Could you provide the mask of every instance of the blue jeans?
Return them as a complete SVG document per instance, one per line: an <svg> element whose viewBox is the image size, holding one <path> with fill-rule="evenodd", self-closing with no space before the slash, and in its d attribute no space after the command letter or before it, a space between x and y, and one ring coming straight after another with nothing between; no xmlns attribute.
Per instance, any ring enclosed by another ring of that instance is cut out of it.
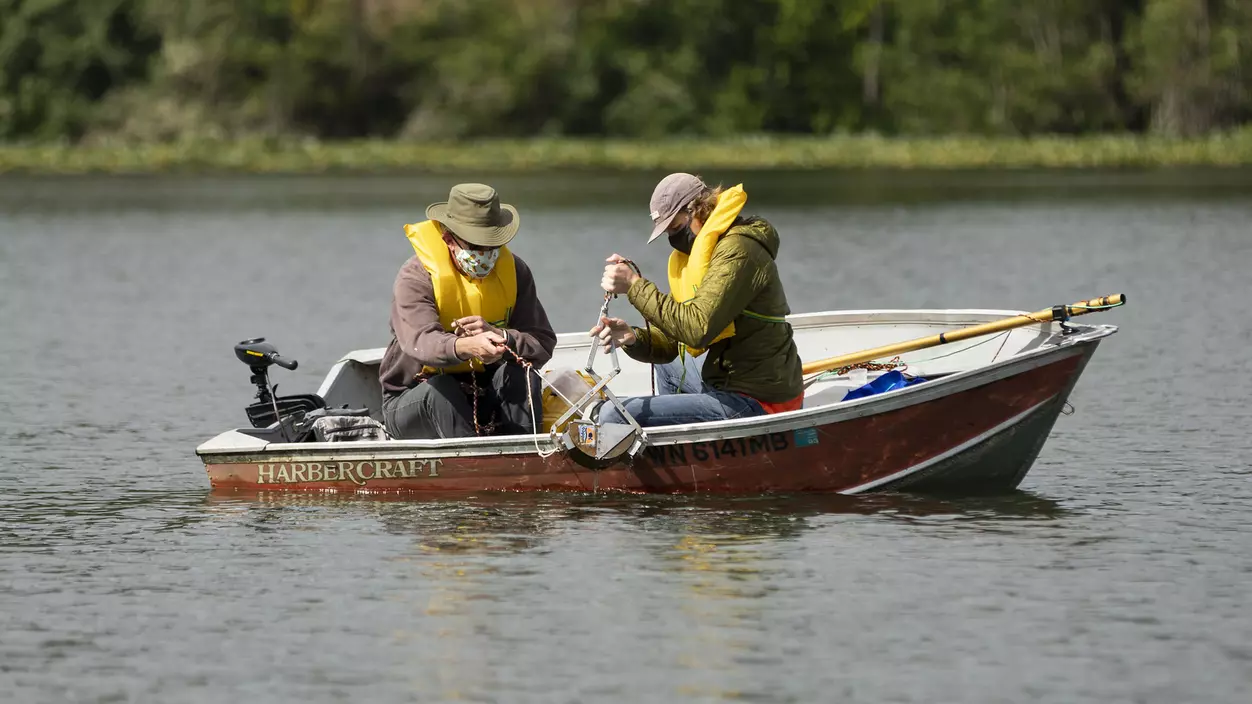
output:
<svg viewBox="0 0 1252 704"><path fill-rule="evenodd" d="M655 367L658 395L621 398L622 404L641 426L660 426L726 420L764 415L765 411L757 400L740 394L714 389L703 382L699 362L689 356L683 356L673 362ZM602 423L627 423L617 408L606 402L600 406L598 420Z"/></svg>

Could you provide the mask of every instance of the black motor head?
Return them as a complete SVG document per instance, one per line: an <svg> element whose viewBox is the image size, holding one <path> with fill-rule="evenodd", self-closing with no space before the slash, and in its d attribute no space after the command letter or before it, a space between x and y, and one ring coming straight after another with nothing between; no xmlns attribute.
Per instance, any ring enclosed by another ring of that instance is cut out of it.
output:
<svg viewBox="0 0 1252 704"><path fill-rule="evenodd" d="M236 355L239 360L250 366L268 366L272 363L272 356L278 352L272 344L266 343L264 337L260 337L243 341L235 345L234 350Z"/></svg>
<svg viewBox="0 0 1252 704"><path fill-rule="evenodd" d="M273 345L265 342L265 338L261 337L243 341L235 345L234 350L238 359L251 367L257 367L266 368L272 364L276 364L287 369L295 370L299 362L281 357Z"/></svg>

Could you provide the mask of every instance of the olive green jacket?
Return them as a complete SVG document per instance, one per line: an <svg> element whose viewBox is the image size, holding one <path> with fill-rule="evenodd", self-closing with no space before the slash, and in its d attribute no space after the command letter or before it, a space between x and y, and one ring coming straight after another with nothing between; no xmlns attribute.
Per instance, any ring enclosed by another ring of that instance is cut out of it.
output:
<svg viewBox="0 0 1252 704"><path fill-rule="evenodd" d="M642 277L630 286L627 298L652 326L651 332L635 327L636 343L624 349L631 358L648 363L668 363L678 356L681 345L701 350L733 321L735 334L708 347L703 366L703 381L714 388L743 394L767 403L780 403L799 397L803 391L801 365L790 324L781 319L790 312L775 260L780 244L776 229L761 218L739 218L717 243L706 274L692 299L681 303Z"/></svg>

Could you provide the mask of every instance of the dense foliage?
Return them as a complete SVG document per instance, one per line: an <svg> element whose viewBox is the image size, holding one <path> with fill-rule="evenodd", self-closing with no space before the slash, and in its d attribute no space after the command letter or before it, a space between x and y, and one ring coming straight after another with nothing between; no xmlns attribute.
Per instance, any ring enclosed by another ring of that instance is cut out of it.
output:
<svg viewBox="0 0 1252 704"><path fill-rule="evenodd" d="M1030 135L1130 131L1166 135L1200 135L1252 121L1252 1L1239 0L0 0L0 140L113 139L144 141L279 136L417 138L572 136L640 137L774 133L822 134L871 131L891 135Z"/></svg>

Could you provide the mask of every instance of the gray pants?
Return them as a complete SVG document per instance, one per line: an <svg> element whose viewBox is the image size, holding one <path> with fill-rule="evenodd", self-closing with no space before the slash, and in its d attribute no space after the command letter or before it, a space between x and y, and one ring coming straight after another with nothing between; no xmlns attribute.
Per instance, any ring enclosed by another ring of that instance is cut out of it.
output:
<svg viewBox="0 0 1252 704"><path fill-rule="evenodd" d="M471 374L438 375L402 393L385 398L382 405L384 420L388 433L396 439L432 439L474 437L476 433L473 417ZM501 435L533 434L531 409L538 409L541 415L541 381L530 372L514 363L500 363L481 372L474 373L478 384L478 421L486 434ZM527 374L531 374L531 400L527 399Z"/></svg>

